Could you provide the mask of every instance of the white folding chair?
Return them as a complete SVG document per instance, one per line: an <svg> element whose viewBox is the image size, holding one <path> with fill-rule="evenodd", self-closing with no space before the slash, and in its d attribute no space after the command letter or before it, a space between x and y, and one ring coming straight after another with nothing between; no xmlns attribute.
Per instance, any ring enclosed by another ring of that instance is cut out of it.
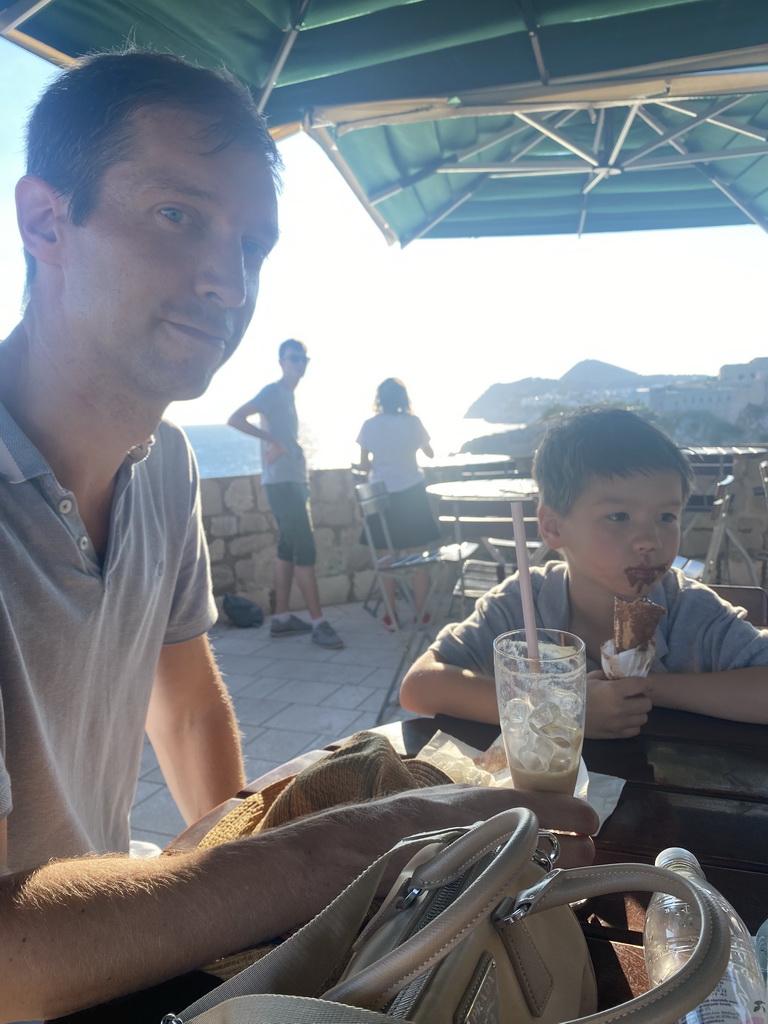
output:
<svg viewBox="0 0 768 1024"><path fill-rule="evenodd" d="M392 697L406 669L426 647L431 638L431 630L443 597L449 589L463 562L477 550L478 545L474 543L452 544L421 552L402 554L393 545L387 517L390 506L390 499L385 486L380 483L356 485L356 492L363 517L364 530L370 550L379 595L384 604L402 650L401 656L376 719L376 725L382 721L390 707L398 704ZM431 577L425 602L417 616L411 581L417 572L427 568ZM407 610L402 625L383 582L388 579L395 581L395 592L403 599ZM377 548L369 522L374 515L378 517L385 543L385 549Z"/></svg>

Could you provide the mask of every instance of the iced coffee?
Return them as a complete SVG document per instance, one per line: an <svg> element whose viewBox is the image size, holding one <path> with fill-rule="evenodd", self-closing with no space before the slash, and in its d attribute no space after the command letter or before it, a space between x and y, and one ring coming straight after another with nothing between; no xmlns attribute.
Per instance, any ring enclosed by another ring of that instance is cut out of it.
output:
<svg viewBox="0 0 768 1024"><path fill-rule="evenodd" d="M530 651L523 629L503 634L494 641L495 676L502 736L515 788L573 794L578 773L583 740L586 699L586 659L584 642L579 638L565 631L537 629L537 651Z"/></svg>

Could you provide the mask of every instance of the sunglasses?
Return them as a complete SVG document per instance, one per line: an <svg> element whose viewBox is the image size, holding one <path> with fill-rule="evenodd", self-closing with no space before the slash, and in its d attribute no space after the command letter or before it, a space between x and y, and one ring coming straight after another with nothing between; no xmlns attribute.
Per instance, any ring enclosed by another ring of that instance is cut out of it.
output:
<svg viewBox="0 0 768 1024"><path fill-rule="evenodd" d="M310 357L302 354L292 353L285 355L285 359L294 363L307 363L310 361Z"/></svg>

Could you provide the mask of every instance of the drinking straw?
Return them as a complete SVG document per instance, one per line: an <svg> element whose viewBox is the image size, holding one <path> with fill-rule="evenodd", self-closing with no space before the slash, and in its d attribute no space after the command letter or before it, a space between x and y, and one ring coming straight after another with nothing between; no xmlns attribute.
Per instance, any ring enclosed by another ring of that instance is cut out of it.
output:
<svg viewBox="0 0 768 1024"><path fill-rule="evenodd" d="M523 619L528 651L528 658L535 662L539 661L539 654L535 615L531 585L522 501L511 501L511 508L517 561L518 575L523 612Z"/></svg>

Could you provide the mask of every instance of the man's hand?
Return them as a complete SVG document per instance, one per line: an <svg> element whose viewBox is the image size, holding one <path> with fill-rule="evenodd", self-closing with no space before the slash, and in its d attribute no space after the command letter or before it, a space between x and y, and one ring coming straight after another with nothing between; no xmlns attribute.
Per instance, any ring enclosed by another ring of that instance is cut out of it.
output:
<svg viewBox="0 0 768 1024"><path fill-rule="evenodd" d="M514 807L526 807L535 813L542 827L567 834L560 836L562 851L558 866L567 867L591 863L595 851L589 836L597 830L599 822L595 811L583 801L560 794L538 793L495 787L484 787L456 784L405 792L362 807L371 817L359 839L370 848L365 859L371 860L402 838L418 832L472 824ZM346 808L340 808L326 813L344 817Z"/></svg>
<svg viewBox="0 0 768 1024"><path fill-rule="evenodd" d="M275 462L282 456L288 456L289 454L288 450L282 442L274 438L270 443L265 453L266 461L270 464Z"/></svg>
<svg viewBox="0 0 768 1024"><path fill-rule="evenodd" d="M652 704L653 681L651 677L631 677L610 681L601 670L596 670L587 674L587 702L585 736L594 739L606 739L627 738L637 735L647 720Z"/></svg>

